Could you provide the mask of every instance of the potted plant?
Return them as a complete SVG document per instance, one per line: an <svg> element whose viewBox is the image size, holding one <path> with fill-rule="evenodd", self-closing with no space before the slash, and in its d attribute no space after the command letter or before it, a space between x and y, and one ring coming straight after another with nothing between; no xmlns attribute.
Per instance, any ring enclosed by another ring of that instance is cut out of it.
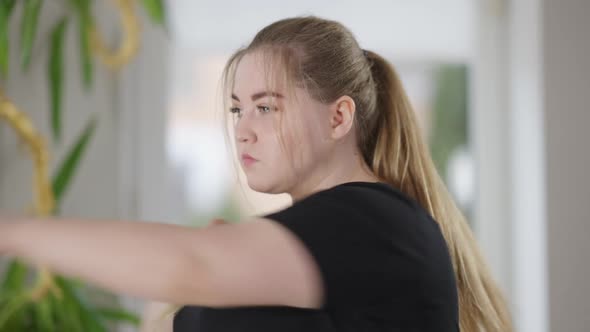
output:
<svg viewBox="0 0 590 332"><path fill-rule="evenodd" d="M75 332L79 331L90 332L108 331L110 322L126 322L137 326L140 322L136 315L117 307L103 307L90 300L91 288L76 280L53 274L43 267L30 267L17 260L12 260L0 280L0 332L38 331L42 332L61 331ZM51 138L56 145L60 143L62 127L62 111L65 31L75 22L79 38L80 73L85 86L89 92L92 87L94 64L98 62L116 71L130 61L139 49L140 31L136 0L112 0L120 16L124 38L117 50L109 49L100 32L93 11L92 0L64 0L64 16L56 21L49 35L48 87L50 91L50 118ZM91 117L50 180L48 173L49 152L44 140L25 113L4 92L0 83L0 122L6 121L27 145L34 164L35 196L34 214L41 216L58 214L62 198L75 174L98 124L97 116ZM22 73L26 72L30 65L31 51L36 40L38 20L43 11L44 0L0 0L0 75L3 79L8 75L10 46L19 48ZM154 23L163 25L165 12L162 0L141 0L142 4ZM18 46L11 42L9 27L18 6L20 6L20 42Z"/></svg>

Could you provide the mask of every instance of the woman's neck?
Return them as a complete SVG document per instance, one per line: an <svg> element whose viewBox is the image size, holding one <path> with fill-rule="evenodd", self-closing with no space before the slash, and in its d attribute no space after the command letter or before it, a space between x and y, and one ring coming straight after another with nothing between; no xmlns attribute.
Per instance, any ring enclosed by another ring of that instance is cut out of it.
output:
<svg viewBox="0 0 590 332"><path fill-rule="evenodd" d="M294 203L314 193L331 188L340 184L351 182L379 182L380 180L372 171L361 156L356 154L355 162L339 162L319 168L313 176L306 177L303 181L300 181L298 186L289 192Z"/></svg>

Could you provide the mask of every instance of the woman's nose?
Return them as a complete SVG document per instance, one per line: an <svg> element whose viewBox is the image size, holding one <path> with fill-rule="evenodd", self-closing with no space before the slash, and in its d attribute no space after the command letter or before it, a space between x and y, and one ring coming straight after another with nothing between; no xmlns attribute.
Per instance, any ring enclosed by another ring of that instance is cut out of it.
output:
<svg viewBox="0 0 590 332"><path fill-rule="evenodd" d="M239 120L236 125L235 130L236 137L239 143L244 143L249 142L251 143L256 141L257 137L254 130L252 120L246 113Z"/></svg>
<svg viewBox="0 0 590 332"><path fill-rule="evenodd" d="M252 141L252 137L247 135L239 135L238 138L238 142L242 143L246 143L247 142Z"/></svg>

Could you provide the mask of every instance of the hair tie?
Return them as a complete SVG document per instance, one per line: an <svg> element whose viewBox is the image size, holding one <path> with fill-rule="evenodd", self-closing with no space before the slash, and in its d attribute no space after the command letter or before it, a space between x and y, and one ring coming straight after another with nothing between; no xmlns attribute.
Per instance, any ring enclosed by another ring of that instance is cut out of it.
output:
<svg viewBox="0 0 590 332"><path fill-rule="evenodd" d="M363 49L362 50L363 54L367 59L368 57L368 51L367 51Z"/></svg>

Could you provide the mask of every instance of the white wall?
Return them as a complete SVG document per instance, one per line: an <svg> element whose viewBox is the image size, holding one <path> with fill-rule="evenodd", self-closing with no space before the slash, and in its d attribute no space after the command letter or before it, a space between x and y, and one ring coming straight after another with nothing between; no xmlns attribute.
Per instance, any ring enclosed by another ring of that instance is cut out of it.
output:
<svg viewBox="0 0 590 332"><path fill-rule="evenodd" d="M590 2L583 0L552 1L546 0L526 0L510 1L488 0L479 3L479 37L474 84L474 131L480 166L478 174L480 205L478 221L478 233L493 269L497 271L512 307L517 331L526 332L566 331L577 332L587 331L590 324L590 266L588 256L590 249L587 239L590 234L590 178L587 173L590 168L590 156L587 152L590 135L586 127L590 122L589 98L590 92L590 41L587 37L590 25L586 17L590 12Z"/></svg>
<svg viewBox="0 0 590 332"><path fill-rule="evenodd" d="M587 331L590 327L590 244L588 240L590 234L590 132L587 128L590 124L590 41L588 34L590 30L590 1L582 0L570 0L554 1L544 0L543 17L544 92L546 145L547 193L547 217L550 326L552 331Z"/></svg>
<svg viewBox="0 0 590 332"><path fill-rule="evenodd" d="M508 96L510 112L509 122L510 134L509 156L511 161L510 188L512 195L511 213L512 265L512 289L513 311L518 331L549 331L547 276L546 221L545 148L543 120L543 84L544 78L542 39L541 28L543 24L542 11L542 1L536 0L511 1L508 15L509 19L508 34L509 41L508 54L509 59L508 66L509 72L507 84L510 91Z"/></svg>
<svg viewBox="0 0 590 332"><path fill-rule="evenodd" d="M508 153L510 144L509 129L509 88L506 83L509 79L507 46L509 42L507 38L508 8L499 5L499 1L478 1L476 12L477 20L476 35L470 82L471 93L470 97L471 111L469 115L471 147L474 154L476 169L476 199L474 209L474 230L481 248L495 278L504 292L508 295L512 290L512 282L511 269L512 257L510 208L512 197L510 185L510 157Z"/></svg>
<svg viewBox="0 0 590 332"><path fill-rule="evenodd" d="M230 1L201 0L175 0L172 10L176 23L172 26L177 44L212 51L225 52L232 51L247 44L259 29L277 20L289 17L312 14L341 22L351 30L364 48L373 49L383 54L388 54L397 59L416 61L429 60L466 61L472 53L474 18L473 14L474 2L469 0L421 0L417 1L397 0L368 0L360 2L355 0L347 0L335 2L310 0L288 1L278 2L274 0Z"/></svg>

